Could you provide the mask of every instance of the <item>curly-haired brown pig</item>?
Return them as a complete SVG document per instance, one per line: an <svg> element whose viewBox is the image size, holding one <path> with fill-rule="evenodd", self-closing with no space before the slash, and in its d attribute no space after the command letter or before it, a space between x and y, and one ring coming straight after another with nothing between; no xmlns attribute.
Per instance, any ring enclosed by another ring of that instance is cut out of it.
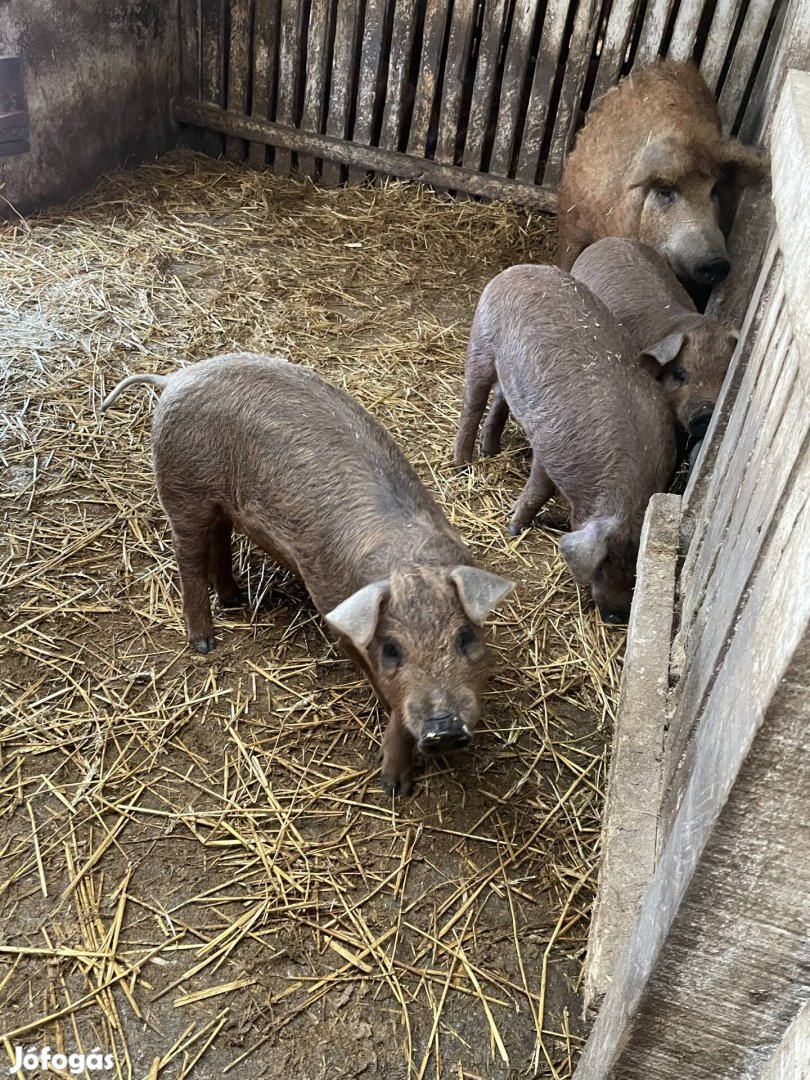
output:
<svg viewBox="0 0 810 1080"><path fill-rule="evenodd" d="M571 273L602 301L629 334L637 351L651 360L650 369L660 382L680 427L693 442L703 439L718 398L737 342L738 334L714 317L698 313L691 298L673 274L664 258L645 244L621 238L606 238L588 247L576 260Z"/></svg>
<svg viewBox="0 0 810 1080"><path fill-rule="evenodd" d="M170 521L182 587L184 616L191 645L202 654L214 648L209 582L225 607L242 602L232 569L231 536L233 526L303 580L314 603L350 655L364 668L390 716L383 740L382 784L391 794L410 790L414 749L447 750L469 743L488 675L489 652L481 628L493 607L514 588L511 581L473 566L466 548L389 434L350 396L306 369L276 358L234 353L197 363L169 377L135 374L118 385L101 406L104 411L131 382L148 382L165 388L155 410L152 434L152 456L160 500Z"/></svg>
<svg viewBox="0 0 810 1080"><path fill-rule="evenodd" d="M658 383L638 361L626 333L603 305L580 283L555 267L519 265L502 272L486 286L476 310L466 359L464 397L454 456L459 467L471 460L477 431L492 387L498 382L506 404L527 435L533 452L530 477L514 508L508 531L514 535L527 527L556 488L570 505L572 532L560 539L561 552L578 583L590 586L594 601L606 622L624 622L629 616L641 527L649 496L668 487L675 464L674 427L669 406Z"/></svg>
<svg viewBox="0 0 810 1080"><path fill-rule="evenodd" d="M609 235L641 240L663 255L682 282L708 287L725 279L730 267L723 229L734 192L759 181L766 168L762 154L732 138L723 137L717 105L700 72L692 64L659 62L632 74L602 96L589 113L563 169L558 200L559 266L569 271L578 255L589 245Z"/></svg>

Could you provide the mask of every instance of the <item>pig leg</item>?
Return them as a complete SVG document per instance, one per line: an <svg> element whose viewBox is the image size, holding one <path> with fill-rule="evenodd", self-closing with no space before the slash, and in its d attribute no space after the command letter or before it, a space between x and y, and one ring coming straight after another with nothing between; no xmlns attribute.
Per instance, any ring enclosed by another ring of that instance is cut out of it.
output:
<svg viewBox="0 0 810 1080"><path fill-rule="evenodd" d="M509 416L509 409L499 383L495 388L491 405L482 429L481 446L481 453L485 456L495 456L501 451L501 437L507 420Z"/></svg>
<svg viewBox="0 0 810 1080"><path fill-rule="evenodd" d="M382 764L381 785L388 795L409 794L412 787L412 777L415 740L413 736L406 728L397 712L392 712L382 740Z"/></svg>
<svg viewBox="0 0 810 1080"><path fill-rule="evenodd" d="M474 331L468 349L465 365L465 383L462 409L454 452L454 461L457 467L468 463L472 460L476 434L485 410L490 391L497 378L495 369L494 356L476 343Z"/></svg>
<svg viewBox="0 0 810 1080"><path fill-rule="evenodd" d="M222 608L235 608L244 605L244 597L233 575L231 542L232 526L230 520L224 519L219 521L211 528L209 544L209 579L214 587Z"/></svg>
<svg viewBox="0 0 810 1080"><path fill-rule="evenodd" d="M204 654L211 651L215 644L208 581L210 541L210 526L195 532L180 533L173 530L174 547L181 581L184 618L190 643L197 652Z"/></svg>
<svg viewBox="0 0 810 1080"><path fill-rule="evenodd" d="M523 491L513 509L513 514L508 527L509 534L514 536L530 526L536 514L554 493L555 486L542 466L536 454L534 453L530 474Z"/></svg>

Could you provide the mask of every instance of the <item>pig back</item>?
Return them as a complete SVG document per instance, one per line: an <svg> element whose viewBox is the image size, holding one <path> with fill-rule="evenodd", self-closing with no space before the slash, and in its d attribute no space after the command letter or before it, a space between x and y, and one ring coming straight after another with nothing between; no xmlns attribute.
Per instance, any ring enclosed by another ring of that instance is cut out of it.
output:
<svg viewBox="0 0 810 1080"><path fill-rule="evenodd" d="M236 354L196 363L172 378L155 411L152 441L153 459L160 498L173 523L179 513L204 518L212 512L229 518L257 544L303 579L318 609L324 613L367 582L386 577L394 567L410 564L456 565L470 562L463 544L390 435L351 396L301 366L249 354Z"/></svg>
<svg viewBox="0 0 810 1080"><path fill-rule="evenodd" d="M650 347L670 333L673 322L684 314L698 314L694 302L671 270L665 258L647 245L635 240L611 237L600 240L586 248L575 261L571 271L572 275L586 286L608 309L629 334L636 353ZM637 363L636 356L631 356L632 362Z"/></svg>
<svg viewBox="0 0 810 1080"><path fill-rule="evenodd" d="M584 285L553 267L514 267L498 276L484 292L474 330L494 355L498 378L512 414L523 428L548 475L571 505L574 524L600 513L616 513L635 522L641 520L651 493L666 489L674 469L675 439L669 407L656 381L634 361L635 351L626 333L604 305Z"/></svg>

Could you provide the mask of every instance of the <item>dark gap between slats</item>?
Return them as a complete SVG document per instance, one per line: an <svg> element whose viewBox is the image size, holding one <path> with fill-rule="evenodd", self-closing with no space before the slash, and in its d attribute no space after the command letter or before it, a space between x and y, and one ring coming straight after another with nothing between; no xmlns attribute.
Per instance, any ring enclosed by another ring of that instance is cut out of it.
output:
<svg viewBox="0 0 810 1080"><path fill-rule="evenodd" d="M731 134L738 135L754 91L760 71L772 40L773 32L785 4L785 0L777 0L772 9L761 41L757 52L750 76L740 103L739 108L731 128Z"/></svg>
<svg viewBox="0 0 810 1080"><path fill-rule="evenodd" d="M399 152L406 153L415 103L415 94L420 69L424 32L424 24L427 4L427 0L418 0L414 13L414 23L413 46L410 59L410 63L403 96L401 115L399 119L399 128L397 146Z"/></svg>
<svg viewBox="0 0 810 1080"><path fill-rule="evenodd" d="M718 0L708 0L704 7L696 30L695 41L693 49L692 58L695 64L699 66L701 62L708 40L709 32L716 9Z"/></svg>
<svg viewBox="0 0 810 1080"><path fill-rule="evenodd" d="M664 29L659 47L659 57L666 58L674 31L674 29L680 7L680 3L675 3L669 13ZM683 0L686 4L695 0Z"/></svg>
<svg viewBox="0 0 810 1080"><path fill-rule="evenodd" d="M535 19L530 40L528 60L524 77L516 118L512 152L507 175L512 179L516 175L536 66L538 61L538 56L546 12L550 4L561 2L561 0L540 0L535 11Z"/></svg>
<svg viewBox="0 0 810 1080"><path fill-rule="evenodd" d="M425 149L425 158L434 159L437 145L439 121L446 71L450 34L455 5L454 0L448 0L448 9L445 16L442 45L440 52L439 66L434 89L434 97L431 106L431 113L427 131Z"/></svg>
<svg viewBox="0 0 810 1080"><path fill-rule="evenodd" d="M508 48L508 44L511 36L515 7L518 0L511 0L507 7L499 47L489 113L487 124L482 143L481 171L488 172L496 134L501 92Z"/></svg>
<svg viewBox="0 0 810 1080"><path fill-rule="evenodd" d="M570 4L564 29L560 56L550 97L545 130L538 160L538 168L535 178L535 183L541 183L552 144L554 132L570 50L570 44L577 12L577 0L573 0ZM578 112L583 107L581 98L579 105L574 100L572 112L572 123L579 128ZM578 0L583 4L588 0Z"/></svg>
<svg viewBox="0 0 810 1080"><path fill-rule="evenodd" d="M628 49L623 63L621 69L621 77L625 77L631 71L634 64L643 28L644 20L647 12L648 4L648 0L640 0L634 16L634 21L628 43Z"/></svg>
<svg viewBox="0 0 810 1080"><path fill-rule="evenodd" d="M463 165L463 156L467 135L473 96L474 84L483 32L484 0L479 0L477 6L471 34L470 50L461 89L458 126L454 148L453 163L459 166Z"/></svg>

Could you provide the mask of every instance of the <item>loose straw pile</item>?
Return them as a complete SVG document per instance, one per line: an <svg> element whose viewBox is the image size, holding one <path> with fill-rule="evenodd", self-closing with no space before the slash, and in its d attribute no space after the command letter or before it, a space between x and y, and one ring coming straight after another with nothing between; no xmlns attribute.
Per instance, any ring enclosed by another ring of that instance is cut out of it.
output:
<svg viewBox="0 0 810 1080"><path fill-rule="evenodd" d="M131 173L110 176L82 199L30 222L6 226L0 253L3 399L0 665L0 1043L13 1063L15 1044L113 1053L119 1077L272 1076L507 1077L533 1069L560 1080L571 1075L582 1036L576 993L594 888L608 737L623 646L622 634L603 627L569 580L555 548L565 509L552 503L533 531L514 541L505 532L509 509L528 475L528 456L520 433L509 427L503 455L456 476L450 465L468 329L477 295L490 277L510 263L550 259L550 223L503 206L460 202L401 184L330 192L181 152ZM281 352L344 386L392 431L483 564L520 582L492 628L501 663L487 700L485 724L469 753L427 763L415 798L391 803L378 788L376 757L382 723L368 684L330 643L300 584L242 543L237 562L251 605L235 618L215 614L220 647L208 658L185 649L173 552L153 486L148 454L151 390L134 388L100 421L97 404L124 373L173 369L223 350Z"/></svg>

